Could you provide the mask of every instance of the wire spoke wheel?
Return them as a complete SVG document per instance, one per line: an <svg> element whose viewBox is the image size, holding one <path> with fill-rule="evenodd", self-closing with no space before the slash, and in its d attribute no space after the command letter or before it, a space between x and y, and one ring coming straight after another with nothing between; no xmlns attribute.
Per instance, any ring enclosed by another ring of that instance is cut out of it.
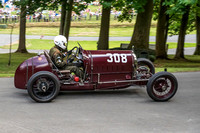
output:
<svg viewBox="0 0 200 133"><path fill-rule="evenodd" d="M32 99L38 102L49 102L53 100L57 95L59 93L60 87L59 82L56 76L53 74L49 72L42 71L35 74L29 79L27 87L28 87L28 92Z"/></svg>
<svg viewBox="0 0 200 133"><path fill-rule="evenodd" d="M173 92L174 88L173 82L169 79L167 78L160 78L156 80L153 86L153 91L154 95L156 95L157 97L164 98L169 96L167 95L169 95Z"/></svg>
<svg viewBox="0 0 200 133"><path fill-rule="evenodd" d="M54 89L55 83L52 79L47 76L43 76L38 79L36 79L36 80L33 84L33 92L35 96L41 99L49 99L55 92L55 87ZM36 88L34 87L35 85L36 87ZM51 88L50 86L51 83Z"/></svg>
<svg viewBox="0 0 200 133"><path fill-rule="evenodd" d="M175 77L171 73L165 72L160 72L158 73L157 73L150 78L147 84L147 92L148 94L153 100L158 101L166 101L170 99L174 96L176 92L178 87L178 83Z"/></svg>

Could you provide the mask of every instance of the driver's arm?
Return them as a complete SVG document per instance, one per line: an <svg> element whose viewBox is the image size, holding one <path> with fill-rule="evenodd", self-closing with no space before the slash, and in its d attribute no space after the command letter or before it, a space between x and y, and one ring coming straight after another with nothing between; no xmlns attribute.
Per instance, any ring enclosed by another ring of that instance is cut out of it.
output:
<svg viewBox="0 0 200 133"><path fill-rule="evenodd" d="M54 58L53 58L56 66L60 68L64 67L66 65L66 61L64 61L62 57L58 54L54 55Z"/></svg>

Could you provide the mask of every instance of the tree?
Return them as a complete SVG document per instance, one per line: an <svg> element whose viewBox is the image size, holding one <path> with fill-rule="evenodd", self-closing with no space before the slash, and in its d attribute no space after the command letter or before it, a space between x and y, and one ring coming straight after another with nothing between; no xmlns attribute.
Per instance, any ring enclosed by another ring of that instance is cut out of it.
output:
<svg viewBox="0 0 200 133"><path fill-rule="evenodd" d="M62 0L61 5L61 16L60 25L60 29L59 33L60 35L64 35L64 30L65 20L66 12L67 0Z"/></svg>
<svg viewBox="0 0 200 133"><path fill-rule="evenodd" d="M184 44L185 38L187 27L189 15L190 10L190 6L188 4L185 8L185 11L182 17L180 29L179 34L177 48L175 56L175 58L184 58Z"/></svg>
<svg viewBox="0 0 200 133"><path fill-rule="evenodd" d="M165 0L160 0L160 2L158 12L157 31L156 29L156 57L159 58L165 59L167 58L166 45L167 38L168 34L169 18L169 15L166 13L168 6L164 5Z"/></svg>
<svg viewBox="0 0 200 133"><path fill-rule="evenodd" d="M43 10L49 6L53 2L57 2L54 0L46 0L42 1L38 0L21 0L19 1L15 1L14 4L19 7L20 7L21 10L20 15L20 29L19 33L20 31L19 38L19 44L18 48L16 52L25 53L27 53L26 44L26 36L25 38L26 32L26 15L29 14L29 15L33 14L36 10L40 8L42 10Z"/></svg>
<svg viewBox="0 0 200 133"><path fill-rule="evenodd" d="M69 35L71 23L72 10L73 6L73 0L69 0L68 5L68 10L67 10L65 18L64 31L63 36L64 34L67 39L68 42L69 38Z"/></svg>
<svg viewBox="0 0 200 133"><path fill-rule="evenodd" d="M136 19L136 22L132 37L130 43L128 47L128 49L132 49L133 44L135 49L148 49L149 43L149 37L151 22L153 10L153 0L147 0L144 6L144 10L143 12L139 12Z"/></svg>
<svg viewBox="0 0 200 133"><path fill-rule="evenodd" d="M20 19L20 28L19 33L20 31L19 36L19 44L18 48L16 52L25 53L27 53L27 51L25 43L26 41L25 42L26 38L25 39L26 31L26 5L22 4L21 6ZM20 1L22 2L23 0Z"/></svg>
<svg viewBox="0 0 200 133"><path fill-rule="evenodd" d="M114 8L119 11L122 11L122 13L119 17L118 15L118 20L122 22L125 20L131 22L132 20L133 7L134 8L139 12L145 11L144 10L144 6L147 1L148 0L125 0L119 0L115 1L113 0L109 0L103 1L103 0L100 2L102 5L102 16L100 32L99 37L98 45L98 49L108 49L109 47L109 35L110 15L110 11L113 7ZM151 8L153 5L152 3L152 5Z"/></svg>
<svg viewBox="0 0 200 133"><path fill-rule="evenodd" d="M76 14L80 14L80 10L81 11L87 8L88 3L92 2L90 1L95 1L93 0L80 0L79 2L75 2L72 0L68 0L62 3L62 5L61 18L62 16L60 27L60 34L65 36L67 39L68 41L69 39L69 35L70 31L71 21L72 12L73 10ZM85 2L87 3L84 3Z"/></svg>
<svg viewBox="0 0 200 133"><path fill-rule="evenodd" d="M103 6L102 7L102 13L101 24L99 38L97 45L98 44L98 46L97 46L98 50L107 50L109 47L109 32L110 20L111 4L112 3L106 2L102 3Z"/></svg>
<svg viewBox="0 0 200 133"><path fill-rule="evenodd" d="M196 46L195 50L194 55L200 55L200 18L197 14L196 17Z"/></svg>
<svg viewBox="0 0 200 133"><path fill-rule="evenodd" d="M196 46L195 50L194 55L200 55L200 9L199 11L200 7L200 0L197 1L196 10L196 16L195 14L196 18Z"/></svg>
<svg viewBox="0 0 200 133"><path fill-rule="evenodd" d="M179 59L180 58L184 58L184 47L185 35L194 30L195 15L194 11L196 8L197 0L171 0L169 1L165 1L165 4L169 6L169 7L166 13L170 15L169 30L169 34L172 35L176 35L180 36L178 38L177 48L175 58Z"/></svg>

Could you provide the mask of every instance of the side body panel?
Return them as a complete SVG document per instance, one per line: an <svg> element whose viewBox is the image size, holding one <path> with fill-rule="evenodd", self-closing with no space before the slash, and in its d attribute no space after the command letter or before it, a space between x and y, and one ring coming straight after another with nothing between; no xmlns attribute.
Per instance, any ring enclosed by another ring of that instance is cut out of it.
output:
<svg viewBox="0 0 200 133"><path fill-rule="evenodd" d="M130 83L120 83L116 82L118 81L131 80L133 76L134 66L133 68L134 62L134 57L132 51L126 50L122 51L116 50L99 50L97 51L84 51L83 53L83 57L85 65L86 70L89 76L89 79L90 83L94 83L96 84L96 88L94 89L104 89L119 88L126 87L130 85ZM116 81L115 83L103 83L110 81Z"/></svg>
<svg viewBox="0 0 200 133"><path fill-rule="evenodd" d="M35 73L41 71L51 71L51 69L47 61L45 56L43 55L39 55L41 56L36 56L28 59L21 64L20 64L16 70L14 80L15 87L21 89L26 89L26 85L30 77Z"/></svg>

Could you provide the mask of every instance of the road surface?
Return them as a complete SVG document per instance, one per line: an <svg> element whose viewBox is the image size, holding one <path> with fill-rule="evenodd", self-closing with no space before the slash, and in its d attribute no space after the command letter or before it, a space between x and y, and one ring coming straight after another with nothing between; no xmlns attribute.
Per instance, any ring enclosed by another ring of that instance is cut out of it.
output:
<svg viewBox="0 0 200 133"><path fill-rule="evenodd" d="M53 102L41 104L42 103L36 103L28 96L27 91L16 89L13 84L13 78L0 78L0 82L1 86L0 91L0 132L5 133L48 133L123 133L162 133L199 133L200 129L200 90L199 86L200 72L190 72L188 73L175 73L179 83L179 88L177 93L174 98L167 102L153 102L148 96L145 88L141 88L135 87L129 90L94 92L79 92L61 93Z"/></svg>

